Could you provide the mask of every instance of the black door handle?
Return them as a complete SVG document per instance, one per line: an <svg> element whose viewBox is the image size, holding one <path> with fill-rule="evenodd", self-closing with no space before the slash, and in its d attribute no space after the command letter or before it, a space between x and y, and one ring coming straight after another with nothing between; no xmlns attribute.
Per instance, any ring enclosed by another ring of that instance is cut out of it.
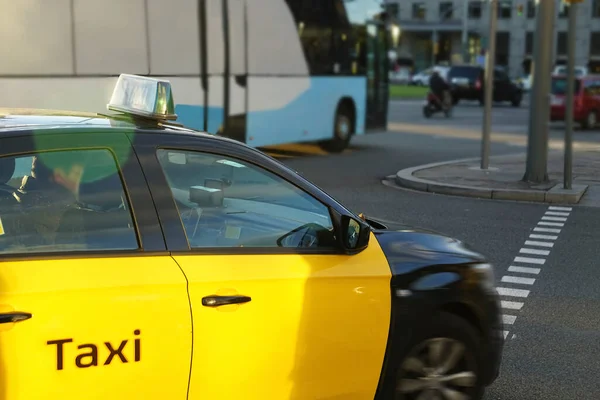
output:
<svg viewBox="0 0 600 400"><path fill-rule="evenodd" d="M224 296L213 295L207 296L202 298L202 306L215 307L233 304L240 304L245 303L251 301L251 298L248 296L239 295L229 296Z"/></svg>
<svg viewBox="0 0 600 400"><path fill-rule="evenodd" d="M0 324L7 323L14 323L24 321L31 318L33 314L22 312L9 312L7 313L0 313Z"/></svg>

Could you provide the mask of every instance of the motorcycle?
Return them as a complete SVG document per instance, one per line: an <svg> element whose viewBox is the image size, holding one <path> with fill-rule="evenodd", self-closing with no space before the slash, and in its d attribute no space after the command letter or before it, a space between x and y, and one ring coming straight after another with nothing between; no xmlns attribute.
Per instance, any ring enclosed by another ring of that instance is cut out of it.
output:
<svg viewBox="0 0 600 400"><path fill-rule="evenodd" d="M445 92L443 100L430 91L427 95L427 97L423 107L423 114L426 118L430 118L434 114L438 112L443 112L448 119L452 114L452 103L449 92Z"/></svg>

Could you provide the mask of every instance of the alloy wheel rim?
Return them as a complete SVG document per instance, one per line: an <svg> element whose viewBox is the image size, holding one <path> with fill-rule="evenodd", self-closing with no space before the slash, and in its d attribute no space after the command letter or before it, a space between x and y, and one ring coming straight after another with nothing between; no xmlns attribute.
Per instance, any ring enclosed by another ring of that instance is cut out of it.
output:
<svg viewBox="0 0 600 400"><path fill-rule="evenodd" d="M433 338L419 344L408 356L400 367L400 378L396 386L397 399L424 400L471 400L470 392L476 387L477 377L474 371L475 363L472 356L467 352L463 343L450 338Z"/></svg>

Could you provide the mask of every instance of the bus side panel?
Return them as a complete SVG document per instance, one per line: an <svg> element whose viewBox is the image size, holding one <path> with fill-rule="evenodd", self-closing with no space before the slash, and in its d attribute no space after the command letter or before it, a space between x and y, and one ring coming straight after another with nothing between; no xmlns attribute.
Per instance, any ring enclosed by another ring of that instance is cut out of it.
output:
<svg viewBox="0 0 600 400"><path fill-rule="evenodd" d="M248 143L253 146L275 145L284 143L313 141L332 138L335 113L340 101L345 98L351 99L354 104L356 117L355 134L365 134L366 96L366 77L249 77L249 113L247 117ZM290 93L299 93L290 99Z"/></svg>

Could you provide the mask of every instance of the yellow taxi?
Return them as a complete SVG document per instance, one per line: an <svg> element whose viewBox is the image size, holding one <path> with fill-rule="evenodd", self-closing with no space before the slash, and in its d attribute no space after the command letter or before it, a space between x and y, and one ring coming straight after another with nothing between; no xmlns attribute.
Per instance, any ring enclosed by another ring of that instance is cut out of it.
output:
<svg viewBox="0 0 600 400"><path fill-rule="evenodd" d="M492 270L485 258L457 240L438 234L355 214L295 172L256 149L236 141L178 126L169 81L121 74L106 114L20 109L0 109L0 400L60 399L249 399L478 399L498 375L503 344L501 316Z"/></svg>

